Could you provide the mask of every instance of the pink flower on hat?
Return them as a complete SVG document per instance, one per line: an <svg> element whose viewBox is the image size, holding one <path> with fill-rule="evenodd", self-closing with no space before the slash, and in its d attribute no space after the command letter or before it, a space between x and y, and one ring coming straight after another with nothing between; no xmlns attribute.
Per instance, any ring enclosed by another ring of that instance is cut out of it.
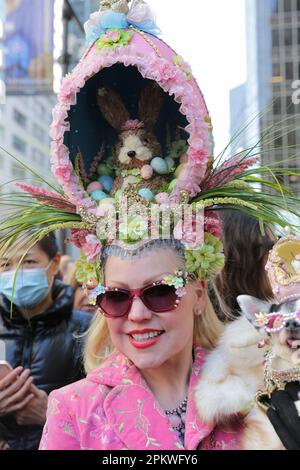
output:
<svg viewBox="0 0 300 470"><path fill-rule="evenodd" d="M201 148L197 149L192 147L192 148L189 149L188 155L192 162L199 163L206 163L206 161L205 161L208 157L208 152L204 148L200 149Z"/></svg>
<svg viewBox="0 0 300 470"><path fill-rule="evenodd" d="M61 180L68 182L71 177L72 171L69 164L68 165L62 166L57 166L54 168L55 174L55 176Z"/></svg>
<svg viewBox="0 0 300 470"><path fill-rule="evenodd" d="M68 76L62 84L59 96L60 96L60 98L63 102L67 102L72 105L75 105L77 100L76 99L77 88L75 84L74 83L73 79L71 80Z"/></svg>
<svg viewBox="0 0 300 470"><path fill-rule="evenodd" d="M66 164L68 164L69 160L69 152L67 147L62 143L63 141L64 140L60 141L52 141L51 144L51 149L52 159L54 154L55 154L55 158L60 162L65 161Z"/></svg>
<svg viewBox="0 0 300 470"><path fill-rule="evenodd" d="M204 233L203 216L202 212L198 212L197 214L192 217L186 217L182 222L182 220L178 222L174 230L174 239L181 240L183 244L191 249L196 248L203 244L204 238Z"/></svg>
<svg viewBox="0 0 300 470"><path fill-rule="evenodd" d="M66 239L66 242L69 243L73 243L76 247L80 249L85 245L86 241L86 237L87 237L89 233L88 230L73 229L72 231L71 229L71 236Z"/></svg>
<svg viewBox="0 0 300 470"><path fill-rule="evenodd" d="M103 36L102 41L109 43L114 42L118 42L121 36L121 35L120 31L116 30L112 30L110 31L109 31Z"/></svg>
<svg viewBox="0 0 300 470"><path fill-rule="evenodd" d="M63 123L68 117L68 112L70 108L71 107L66 104L57 104L52 111L52 113L53 119L56 124L59 123Z"/></svg>
<svg viewBox="0 0 300 470"><path fill-rule="evenodd" d="M166 61L164 61L160 63L159 62L157 71L158 69L159 76L161 80L174 80L178 75L178 69L173 65Z"/></svg>
<svg viewBox="0 0 300 470"><path fill-rule="evenodd" d="M207 211L206 213L205 211L204 227L204 231L211 234L212 235L219 239L223 238L222 237L222 231L221 222L220 218L218 214L212 211Z"/></svg>
<svg viewBox="0 0 300 470"><path fill-rule="evenodd" d="M51 125L51 131L50 129L49 135L52 139L57 140L64 136L65 132L70 130L70 123L55 123Z"/></svg>
<svg viewBox="0 0 300 470"><path fill-rule="evenodd" d="M95 235L90 234L86 236L86 242L82 248L84 253L89 261L93 262L94 261L100 256L102 248L102 244L101 243Z"/></svg>
<svg viewBox="0 0 300 470"><path fill-rule="evenodd" d="M124 124L121 129L122 131L137 130L145 127L143 122L138 120L139 119L134 119L136 120L127 120Z"/></svg>

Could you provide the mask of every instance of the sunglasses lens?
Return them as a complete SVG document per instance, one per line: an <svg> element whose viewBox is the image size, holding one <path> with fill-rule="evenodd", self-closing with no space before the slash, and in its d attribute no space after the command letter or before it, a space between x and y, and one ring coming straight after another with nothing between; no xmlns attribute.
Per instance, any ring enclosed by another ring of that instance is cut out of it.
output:
<svg viewBox="0 0 300 470"><path fill-rule="evenodd" d="M143 299L146 306L151 310L155 312L165 312L173 310L175 307L175 303L178 298L176 294L176 290L174 286L169 286L164 284L150 287L144 291L143 295Z"/></svg>
<svg viewBox="0 0 300 470"><path fill-rule="evenodd" d="M114 317L120 317L124 316L127 312L130 304L130 298L128 293L121 291L109 291L103 294L102 294L97 297L97 304L104 312L107 316Z"/></svg>
<svg viewBox="0 0 300 470"><path fill-rule="evenodd" d="M284 317L281 315L274 315L270 316L268 321L266 325L268 329L279 328L280 328L284 326Z"/></svg>

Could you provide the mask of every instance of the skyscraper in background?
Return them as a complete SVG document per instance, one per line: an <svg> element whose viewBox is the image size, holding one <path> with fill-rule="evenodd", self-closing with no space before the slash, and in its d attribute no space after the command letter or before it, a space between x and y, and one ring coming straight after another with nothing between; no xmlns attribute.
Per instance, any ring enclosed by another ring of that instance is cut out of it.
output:
<svg viewBox="0 0 300 470"><path fill-rule="evenodd" d="M45 175L49 178L50 162L50 139L49 135L50 125L52 121L52 110L56 102L56 96L52 94L46 96L40 95L18 96L6 96L5 104L0 104L0 145L12 154L23 158L29 166L35 165L41 173ZM0 191L6 191L9 187L1 187L2 182L21 180L25 180L30 183L29 178L32 183L32 177L30 173L23 170L10 158L1 152L0 160ZM74 8L82 24L88 18L90 13L98 8L99 2L95 0L70 0L70 3ZM70 24L69 50L74 53L74 65L78 58L78 53L84 47L85 39L83 34L78 29L72 20ZM5 1L0 0L0 14L2 5L4 11ZM0 49L1 47L1 29L0 31ZM0 64L0 79L1 77L1 62Z"/></svg>
<svg viewBox="0 0 300 470"><path fill-rule="evenodd" d="M230 151L231 155L235 155L241 150L247 148L247 139L246 134L241 131L243 124L246 120L246 83L236 87L230 91L230 130L231 140Z"/></svg>
<svg viewBox="0 0 300 470"><path fill-rule="evenodd" d="M300 145L300 106L293 103L292 96L295 91L292 87L293 82L299 79L300 69L300 0L246 0L247 62L248 73L245 88L245 105L244 112L240 118L245 120L240 124L251 123L246 130L243 144L247 147L261 140L262 148L262 162L267 163L284 160L295 155ZM292 185L294 190L300 191L300 183L297 178L291 176L283 183ZM236 126L234 119L238 105L235 101L231 107L231 117L232 127ZM300 159L290 165L300 167Z"/></svg>
<svg viewBox="0 0 300 470"><path fill-rule="evenodd" d="M84 45L85 41L83 36L79 29L78 25L74 21L70 24L69 45L69 52L71 55L71 62L70 67L71 69L76 65L83 54L84 50ZM72 6L80 21L83 25L88 19L91 13L99 9L99 0L69 0L70 5Z"/></svg>

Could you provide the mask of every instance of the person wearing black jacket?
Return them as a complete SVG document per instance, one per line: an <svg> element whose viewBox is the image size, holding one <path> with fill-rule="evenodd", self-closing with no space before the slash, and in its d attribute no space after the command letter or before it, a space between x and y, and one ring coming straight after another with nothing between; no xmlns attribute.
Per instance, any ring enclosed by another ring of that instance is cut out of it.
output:
<svg viewBox="0 0 300 470"><path fill-rule="evenodd" d="M6 439L10 450L37 450L46 418L46 412L49 392L85 377L81 361L81 352L83 344L82 336L89 326L91 315L87 313L73 310L73 289L55 278L58 271L60 258L54 235L49 235L33 246L22 261L21 267L14 280L16 268L25 252L25 248L16 249L14 254L0 262L0 339L6 342L6 360L13 369L4 379L0 380L0 425L6 432ZM14 306L11 312L11 299Z"/></svg>
<svg viewBox="0 0 300 470"><path fill-rule="evenodd" d="M300 413L295 404L295 402L299 402L300 398L300 382L293 382L286 385L285 390L277 390L272 393L270 401L268 405L267 415L269 419L286 450L300 450Z"/></svg>

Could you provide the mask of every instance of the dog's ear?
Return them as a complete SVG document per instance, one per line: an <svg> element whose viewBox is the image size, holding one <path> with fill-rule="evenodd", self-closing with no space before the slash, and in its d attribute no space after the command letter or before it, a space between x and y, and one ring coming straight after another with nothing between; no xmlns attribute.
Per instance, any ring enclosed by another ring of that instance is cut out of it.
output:
<svg viewBox="0 0 300 470"><path fill-rule="evenodd" d="M107 122L117 131L120 131L125 122L130 119L130 115L125 106L121 97L114 91L106 87L98 88L97 97L97 101L99 108Z"/></svg>
<svg viewBox="0 0 300 470"><path fill-rule="evenodd" d="M150 82L144 89L141 94L139 101L139 116L140 120L144 123L147 130L152 131L159 117L163 103L164 98L164 94L162 89L159 85L154 82Z"/></svg>
<svg viewBox="0 0 300 470"><path fill-rule="evenodd" d="M261 326L257 324L256 314L263 313L267 314L271 312L272 303L270 302L261 300L255 297L248 295L241 295L237 297L237 301L243 314L250 322L256 329L260 330Z"/></svg>

